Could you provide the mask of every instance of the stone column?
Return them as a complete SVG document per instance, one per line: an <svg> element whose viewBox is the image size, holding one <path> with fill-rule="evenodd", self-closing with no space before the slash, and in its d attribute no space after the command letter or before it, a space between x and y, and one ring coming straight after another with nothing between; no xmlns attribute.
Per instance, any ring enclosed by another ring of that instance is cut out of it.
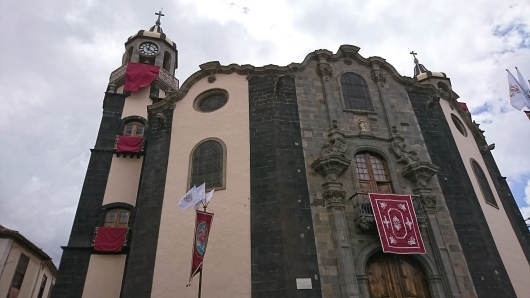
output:
<svg viewBox="0 0 530 298"><path fill-rule="evenodd" d="M323 195L329 213L335 248L342 294L341 297L348 298L359 297L352 251L344 209L345 205L344 201L346 194L338 177L347 169L351 162L344 154L347 149L343 132L337 128L336 121L333 121L333 126L328 133L329 143L325 144L320 157L312 163L312 168L318 173L324 177L326 181L322 184L324 189Z"/></svg>

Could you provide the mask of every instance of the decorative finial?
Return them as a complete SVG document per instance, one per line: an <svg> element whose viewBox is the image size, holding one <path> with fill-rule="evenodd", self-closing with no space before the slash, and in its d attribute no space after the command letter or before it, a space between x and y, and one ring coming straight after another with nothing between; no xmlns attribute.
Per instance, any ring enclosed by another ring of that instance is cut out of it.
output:
<svg viewBox="0 0 530 298"><path fill-rule="evenodd" d="M414 63L418 64L417 63L419 62L416 56L418 54L413 51L411 51L410 54L413 55L414 59Z"/></svg>
<svg viewBox="0 0 530 298"><path fill-rule="evenodd" d="M157 13L154 14L158 16L157 22L156 20L156 25L160 26L161 24L160 19L161 21L161 16L164 16L164 14L162 14L163 7L162 9L161 7L161 10Z"/></svg>

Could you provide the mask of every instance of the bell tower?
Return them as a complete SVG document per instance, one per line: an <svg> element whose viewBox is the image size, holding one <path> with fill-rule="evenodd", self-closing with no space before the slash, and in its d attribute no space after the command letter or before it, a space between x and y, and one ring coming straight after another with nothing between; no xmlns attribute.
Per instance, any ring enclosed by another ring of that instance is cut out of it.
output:
<svg viewBox="0 0 530 298"><path fill-rule="evenodd" d="M178 89L178 81L174 76L177 65L177 45L163 33L160 19L163 15L160 10L155 25L148 30L140 30L126 41L121 65L111 73L103 104L103 113L97 138L90 159L68 244L64 246L58 275L52 297L148 297L151 288L158 233L171 134L172 111L158 112L156 121L148 121L147 108Z"/></svg>
<svg viewBox="0 0 530 298"><path fill-rule="evenodd" d="M175 71L178 67L178 51L175 43L167 37L162 30L161 24L162 10L157 13L154 14L158 16L158 18L155 24L148 30L141 30L136 34L128 38L127 42L125 44L126 51L123 56L122 63L124 65L130 62L137 63L144 63L159 66L174 76Z"/></svg>

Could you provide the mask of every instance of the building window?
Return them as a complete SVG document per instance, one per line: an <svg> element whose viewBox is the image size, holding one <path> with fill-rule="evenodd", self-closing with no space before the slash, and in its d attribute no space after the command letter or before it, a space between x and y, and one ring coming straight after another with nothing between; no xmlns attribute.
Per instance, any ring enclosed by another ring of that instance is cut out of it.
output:
<svg viewBox="0 0 530 298"><path fill-rule="evenodd" d="M451 118L453 122L453 123L458 130L463 136L467 137L467 131L465 127L465 126L456 115L452 114L451 113Z"/></svg>
<svg viewBox="0 0 530 298"><path fill-rule="evenodd" d="M104 227L113 227L117 228L124 227L128 227L128 223L130 212L129 210L121 209L109 209L111 210L107 210L105 214L105 218Z"/></svg>
<svg viewBox="0 0 530 298"><path fill-rule="evenodd" d="M133 121L125 123L123 131L123 135L126 136L130 136L143 137L144 133L144 127L143 123L135 121Z"/></svg>
<svg viewBox="0 0 530 298"><path fill-rule="evenodd" d="M486 203L498 208L496 201L485 174L478 163L474 160L472 158L471 162L473 170L473 171L478 182Z"/></svg>
<svg viewBox="0 0 530 298"><path fill-rule="evenodd" d="M221 108L226 104L228 100L228 96L227 92L221 89L213 89L205 92L201 94L196 98L194 103L194 107L197 111L204 112L211 112L217 110Z"/></svg>
<svg viewBox="0 0 530 298"><path fill-rule="evenodd" d="M42 298L44 293L45 288L47 280L47 276L44 274L42 278L38 294L37 298Z"/></svg>
<svg viewBox="0 0 530 298"><path fill-rule="evenodd" d="M23 282L29 261L29 257L24 254L21 253L17 265L11 284L8 296L10 298L17 298L19 294L20 289Z"/></svg>
<svg viewBox="0 0 530 298"><path fill-rule="evenodd" d="M193 151L191 161L192 162L191 171L190 188L194 185L198 186L206 182L206 189L217 188L224 188L224 175L225 151L223 146L219 141L213 140L206 140L198 145Z"/></svg>
<svg viewBox="0 0 530 298"><path fill-rule="evenodd" d="M343 94L344 105L346 109L369 111L374 111L373 105L371 100L366 82L360 75L353 73L349 72L342 75L341 78L342 96Z"/></svg>
<svg viewBox="0 0 530 298"><path fill-rule="evenodd" d="M373 153L365 151L355 154L355 167L361 193L393 193L390 176L384 159Z"/></svg>

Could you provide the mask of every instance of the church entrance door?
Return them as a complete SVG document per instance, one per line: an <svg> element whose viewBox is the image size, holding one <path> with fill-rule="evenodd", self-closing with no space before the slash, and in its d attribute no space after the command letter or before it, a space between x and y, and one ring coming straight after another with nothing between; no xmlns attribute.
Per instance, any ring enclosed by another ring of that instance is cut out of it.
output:
<svg viewBox="0 0 530 298"><path fill-rule="evenodd" d="M418 263L409 256L392 254L385 254L381 252L371 257L367 266L367 273L369 285L370 297L375 298L431 298L424 272Z"/></svg>

